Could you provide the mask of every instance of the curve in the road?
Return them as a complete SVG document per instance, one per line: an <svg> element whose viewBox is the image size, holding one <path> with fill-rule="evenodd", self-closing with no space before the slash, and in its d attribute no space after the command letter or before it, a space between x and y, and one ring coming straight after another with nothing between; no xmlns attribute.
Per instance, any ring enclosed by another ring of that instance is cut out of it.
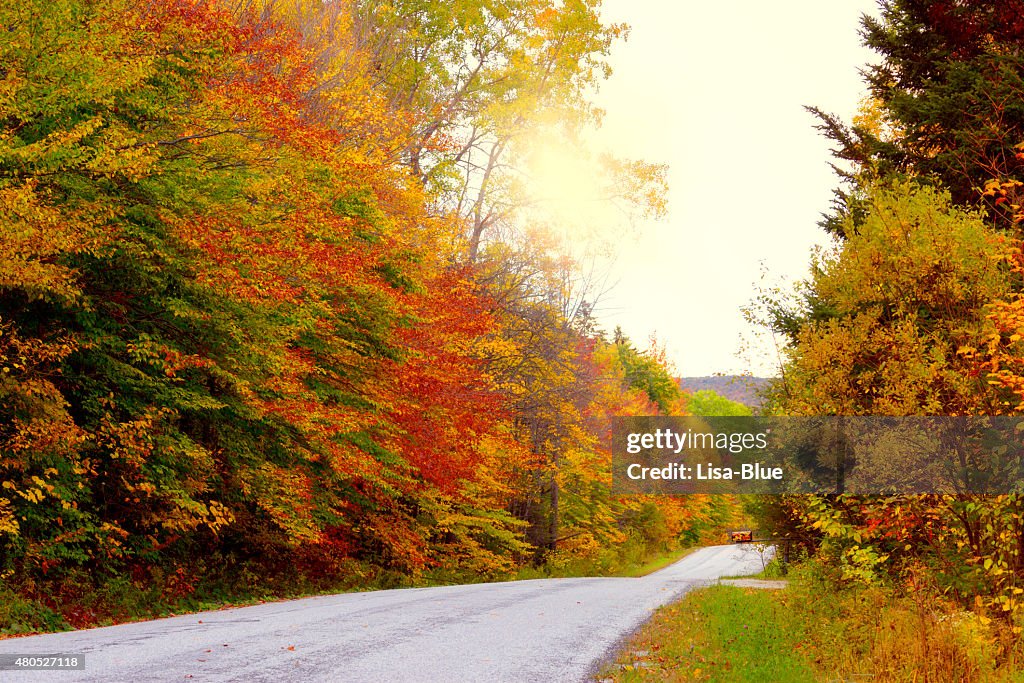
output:
<svg viewBox="0 0 1024 683"><path fill-rule="evenodd" d="M705 547L645 578L599 578L553 579L343 594L274 603L73 632L50 634L0 641L0 654L84 654L84 671L0 672L0 680L124 683L211 681L226 682L284 681L454 683L516 683L584 680L621 638L636 629L655 609L694 587L725 577L757 573L766 559L750 545Z"/></svg>

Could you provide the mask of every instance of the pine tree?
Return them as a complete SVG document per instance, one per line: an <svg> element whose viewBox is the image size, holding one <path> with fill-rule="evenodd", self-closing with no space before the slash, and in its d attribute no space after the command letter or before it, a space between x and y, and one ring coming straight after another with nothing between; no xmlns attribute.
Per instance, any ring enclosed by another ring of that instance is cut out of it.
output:
<svg viewBox="0 0 1024 683"><path fill-rule="evenodd" d="M1024 135L1024 57L1020 52L1024 39L1024 3L1017 0L1007 3L912 0L882 0L880 18L863 16L861 32L864 44L879 53L883 61L864 70L864 77L889 134L882 134L863 117L849 126L834 116L810 107L820 121L818 129L835 142L834 157L847 164L837 168L842 178L854 187L837 190L833 216L826 216L821 226L842 237L845 215L859 223L864 214L858 186L865 175L913 177L919 182L939 183L949 191L955 204L976 205L982 201L996 228L1005 229L1013 224L1015 197L996 192L985 193L986 184L993 180L1007 181L1021 176L1024 156L1018 154Z"/></svg>

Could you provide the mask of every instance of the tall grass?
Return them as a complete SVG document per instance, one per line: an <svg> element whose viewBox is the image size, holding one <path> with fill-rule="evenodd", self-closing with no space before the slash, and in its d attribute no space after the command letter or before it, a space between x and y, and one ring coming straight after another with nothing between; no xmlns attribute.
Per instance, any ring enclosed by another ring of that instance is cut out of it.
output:
<svg viewBox="0 0 1024 683"><path fill-rule="evenodd" d="M800 682L856 683L1024 683L1021 645L1010 624L957 608L925 591L901 594L883 587L837 589L817 578L813 570L806 568L789 573L790 587L779 592L718 586L688 594L683 600L660 610L599 676L606 681Z"/></svg>

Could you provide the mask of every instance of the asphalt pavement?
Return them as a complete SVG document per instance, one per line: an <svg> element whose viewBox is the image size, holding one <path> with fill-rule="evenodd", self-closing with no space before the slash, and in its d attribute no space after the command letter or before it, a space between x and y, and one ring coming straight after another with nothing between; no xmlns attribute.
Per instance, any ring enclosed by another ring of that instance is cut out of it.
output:
<svg viewBox="0 0 1024 683"><path fill-rule="evenodd" d="M263 604L86 630L0 640L0 654L83 656L82 670L34 671L0 671L0 681L136 683L241 682L493 683L568 682L587 680L601 662L658 607L693 589L726 576L753 574L762 569L762 556L750 544L705 547L657 572L641 578L592 578L548 579L342 594Z"/></svg>

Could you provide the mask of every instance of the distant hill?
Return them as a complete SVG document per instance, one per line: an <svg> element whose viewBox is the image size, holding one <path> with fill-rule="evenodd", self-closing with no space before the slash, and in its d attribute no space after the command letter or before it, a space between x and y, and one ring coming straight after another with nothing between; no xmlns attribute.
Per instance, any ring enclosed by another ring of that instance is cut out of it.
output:
<svg viewBox="0 0 1024 683"><path fill-rule="evenodd" d="M761 402L759 391L765 387L772 380L768 378L728 375L722 376L685 377L678 380L680 386L684 391L694 392L702 390L710 390L724 397L755 409L759 407Z"/></svg>

